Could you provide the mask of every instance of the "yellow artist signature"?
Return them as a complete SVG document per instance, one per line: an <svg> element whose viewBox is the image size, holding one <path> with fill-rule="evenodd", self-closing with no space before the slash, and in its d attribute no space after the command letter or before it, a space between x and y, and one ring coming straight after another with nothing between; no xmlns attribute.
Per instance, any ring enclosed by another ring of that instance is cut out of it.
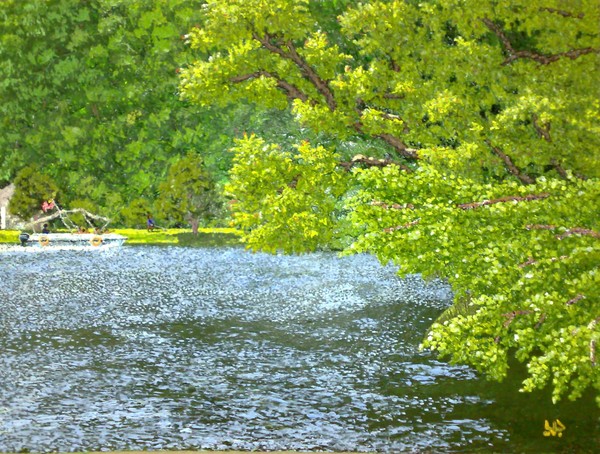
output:
<svg viewBox="0 0 600 454"><path fill-rule="evenodd" d="M545 437L554 436L562 437L562 432L567 428L560 420L556 419L551 425L548 421L549 420L545 420L545 429L543 433Z"/></svg>

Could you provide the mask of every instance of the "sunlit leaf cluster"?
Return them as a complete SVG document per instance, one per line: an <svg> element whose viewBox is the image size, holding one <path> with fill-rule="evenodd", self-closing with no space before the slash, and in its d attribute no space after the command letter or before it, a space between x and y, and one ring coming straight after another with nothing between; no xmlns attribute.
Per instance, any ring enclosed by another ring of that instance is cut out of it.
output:
<svg viewBox="0 0 600 454"><path fill-rule="evenodd" d="M531 375L524 384L524 389L530 390L552 384L555 400L565 394L572 398L579 397L585 388L599 385L595 346L600 338L599 295L600 224L597 213L597 202L600 198L600 184L596 181L541 179L534 185L525 186L509 181L499 184L479 184L424 164L411 174L390 166L383 171L356 171L363 188L348 201L352 223L363 227L362 233L347 252L373 252L383 263L392 262L399 266L401 274L418 272L427 277L440 277L451 283L461 310L443 317L432 328L424 344L457 362L471 364L492 378L503 379L507 372L507 356L514 353L518 359L527 362Z"/></svg>
<svg viewBox="0 0 600 454"><path fill-rule="evenodd" d="M280 146L268 144L256 136L249 136L239 140L233 150L235 157L227 189L235 198L231 203L233 214L233 225L246 232L245 241L250 248L275 252L279 250L290 253L301 253L328 246L338 233L339 199L346 189L347 179L344 171L337 166L338 156L320 146L313 147L306 141L293 150L282 150Z"/></svg>

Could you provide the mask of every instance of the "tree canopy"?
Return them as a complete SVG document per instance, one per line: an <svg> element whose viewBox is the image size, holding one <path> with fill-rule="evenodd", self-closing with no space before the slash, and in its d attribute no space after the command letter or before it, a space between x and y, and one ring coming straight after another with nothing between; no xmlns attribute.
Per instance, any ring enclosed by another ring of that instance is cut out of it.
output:
<svg viewBox="0 0 600 454"><path fill-rule="evenodd" d="M0 91L2 121L0 125L0 187L13 180L18 172L32 163L57 184L58 199L69 207L76 199L89 202L118 221L122 212L126 212L132 201L142 199L152 203L169 167L193 150L203 149L206 164L217 178L224 178L231 159L223 150L232 144L234 123L230 121L231 114L211 108L200 108L181 102L177 96L177 67L189 57L181 35L201 17L203 1L175 0L148 2L137 0L92 0L84 2L73 0L7 0L0 2Z"/></svg>
<svg viewBox="0 0 600 454"><path fill-rule="evenodd" d="M297 150L283 149L250 136L237 142L232 175L234 223L245 230L247 243L252 249L298 251L301 238L310 250L332 240L323 231L334 232L339 245L348 238L347 253L368 252L400 266L400 274L415 273L448 279L455 292L455 305L433 325L423 344L456 362L469 363L494 380L505 377L510 355L527 364L529 375L522 388L528 391L552 385L554 401L566 396L574 400L590 387L600 390L600 372L596 351L600 336L599 286L600 230L597 207L600 197L598 69L600 9L595 1L528 0L465 2L460 0L343 2L349 7L337 18L338 27L328 33L332 18L314 14L315 1L208 0L202 21L185 37L200 59L181 70L180 89L183 99L204 106L253 102L263 106L290 110L303 126L331 137L330 152L318 145L298 144ZM358 139L374 144L369 155L351 153Z"/></svg>

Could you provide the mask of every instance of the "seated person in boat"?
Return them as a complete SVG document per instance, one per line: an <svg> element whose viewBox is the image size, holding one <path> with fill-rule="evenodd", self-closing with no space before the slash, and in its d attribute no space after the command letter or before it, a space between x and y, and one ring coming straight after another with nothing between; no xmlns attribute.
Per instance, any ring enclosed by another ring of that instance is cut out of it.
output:
<svg viewBox="0 0 600 454"><path fill-rule="evenodd" d="M46 222L43 226L42 233L45 234L49 234L50 232L49 227L47 223Z"/></svg>

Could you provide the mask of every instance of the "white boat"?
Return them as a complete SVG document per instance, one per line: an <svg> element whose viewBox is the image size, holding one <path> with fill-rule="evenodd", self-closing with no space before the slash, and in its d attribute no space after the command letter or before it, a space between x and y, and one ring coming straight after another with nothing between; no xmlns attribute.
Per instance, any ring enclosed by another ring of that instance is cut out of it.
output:
<svg viewBox="0 0 600 454"><path fill-rule="evenodd" d="M72 233L66 232L53 233L23 232L19 235L19 246L12 246L9 250L39 251L46 250L83 250L90 249L95 250L112 248L122 246L128 238L119 234L104 232L110 220L107 218L93 214L83 209L64 210L59 207L51 199L50 204L43 203L45 207L56 211L52 214L37 220L30 224L33 228L37 225L59 218ZM70 220L69 214L77 213L83 216L90 228L95 228L99 233L76 232L77 226ZM93 221L105 223L100 227L95 227Z"/></svg>
<svg viewBox="0 0 600 454"><path fill-rule="evenodd" d="M46 234L42 233L35 233L31 234L23 233L18 237L22 247L30 249L35 248L40 250L47 249L77 250L94 249L107 249L122 246L128 237L113 233L96 234L84 233L50 233Z"/></svg>

